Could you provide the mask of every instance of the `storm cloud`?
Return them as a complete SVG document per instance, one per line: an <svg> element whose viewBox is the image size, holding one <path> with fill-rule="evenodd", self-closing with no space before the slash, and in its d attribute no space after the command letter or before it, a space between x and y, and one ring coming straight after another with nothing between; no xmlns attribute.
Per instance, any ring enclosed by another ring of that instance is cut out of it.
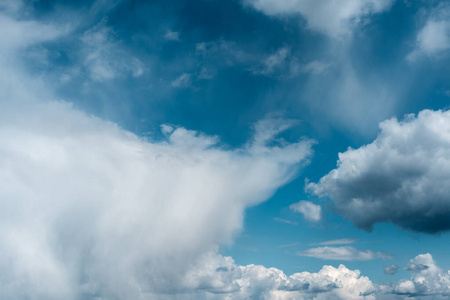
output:
<svg viewBox="0 0 450 300"><path fill-rule="evenodd" d="M417 232L432 233L437 233L450 230L450 111L438 111L424 110L416 116L409 115L402 121L391 119L380 123L381 132L373 143L354 149L349 149L345 152L339 154L338 167L320 179L319 183L309 183L306 187L314 194L322 197L327 196L334 202L334 210L353 222L356 226L371 231L373 224L381 222L391 222L403 228Z"/></svg>

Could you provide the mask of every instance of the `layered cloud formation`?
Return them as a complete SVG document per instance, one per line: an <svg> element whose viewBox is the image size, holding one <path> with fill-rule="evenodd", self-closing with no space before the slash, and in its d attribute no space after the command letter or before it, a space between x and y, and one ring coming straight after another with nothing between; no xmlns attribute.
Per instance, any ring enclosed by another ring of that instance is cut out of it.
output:
<svg viewBox="0 0 450 300"><path fill-rule="evenodd" d="M439 233L450 229L450 200L449 196L450 168L450 112L424 110L416 116L410 115L400 122L395 119L386 120L380 124L381 131L376 140L370 144L357 149L351 149L339 155L338 168L321 178L318 184L311 183L307 186L316 196L328 196L333 202L336 211L353 222L359 227L370 230L375 223L384 222L391 222L403 228L419 232L430 233Z"/></svg>

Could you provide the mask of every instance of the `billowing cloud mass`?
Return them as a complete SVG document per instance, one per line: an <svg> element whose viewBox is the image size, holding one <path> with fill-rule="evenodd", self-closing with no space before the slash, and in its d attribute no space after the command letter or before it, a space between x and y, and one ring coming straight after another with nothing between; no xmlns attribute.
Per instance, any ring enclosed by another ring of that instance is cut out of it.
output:
<svg viewBox="0 0 450 300"><path fill-rule="evenodd" d="M384 222L391 222L403 228L419 232L430 233L436 233L450 230L450 111L438 111L424 110L416 116L409 115L401 122L395 119L386 120L380 124L381 131L375 141L358 149L351 149L339 155L338 167L320 179L319 183L308 183L307 188L314 194L320 196L327 196L333 201L335 211L354 222L360 228L370 230L375 223Z"/></svg>
<svg viewBox="0 0 450 300"><path fill-rule="evenodd" d="M244 208L265 200L279 187L289 181L295 173L296 165L311 153L311 142L307 140L282 146L267 147L270 136L258 134L257 144L249 144L243 149L228 151L216 146L217 138L180 128L163 128L168 140L157 142L145 141L113 124L95 118L73 109L68 103L31 100L15 102L3 101L0 116L0 176L3 187L0 192L2 207L0 248L2 253L0 269L10 271L2 276L0 292L1 298L11 299L35 296L41 299L69 299L99 295L110 299L121 298L138 299L148 292L168 293L177 289L178 278L193 265L201 254L213 250L216 245L230 241L233 235L241 226ZM272 125L273 134L279 133L279 125Z"/></svg>
<svg viewBox="0 0 450 300"><path fill-rule="evenodd" d="M330 266L324 266L318 273L302 272L287 276L280 270L275 268L268 268L258 265L239 266L229 257L225 257L218 255L206 255L201 264L203 268L192 271L187 274L183 281L184 286L196 291L202 290L217 295L216 299L368 299L376 299L372 295L376 288L367 277L361 276L359 270L353 271L341 265L337 268Z"/></svg>
<svg viewBox="0 0 450 300"><path fill-rule="evenodd" d="M304 217L307 220L311 222L317 222L321 220L322 218L322 213L321 206L308 201L300 201L297 203L295 203L289 206L292 211L301 213Z"/></svg>
<svg viewBox="0 0 450 300"><path fill-rule="evenodd" d="M298 255L303 256L312 257L329 260L363 261L376 259L379 258L392 258L389 254L381 252L375 252L371 250L360 250L350 246L338 247L331 247L325 246L321 247L313 248L297 253Z"/></svg>
<svg viewBox="0 0 450 300"><path fill-rule="evenodd" d="M372 14L379 13L389 9L394 0L347 0L343 1L335 0L328 0L318 2L314 0L244 0L245 3L268 15L275 15L300 14L306 19L310 28L334 37L342 37L350 34L353 26L361 22L361 20Z"/></svg>
<svg viewBox="0 0 450 300"><path fill-rule="evenodd" d="M164 138L157 141L146 140L120 128L116 125L81 112L67 102L53 100L52 89L38 79L28 75L17 61L12 47L25 47L57 37L62 34L49 25L12 20L0 14L0 21L18 34L10 49L2 48L0 83L0 175L1 187L0 250L0 299L157 299L185 291L182 281L187 271L198 268L199 259L206 253L216 252L218 245L229 242L241 228L244 209L267 199L281 186L296 176L299 166L307 161L313 142L309 140L279 144L272 139L293 123L276 120L264 120L255 125L254 139L239 149L227 150L218 145L218 138L182 128L165 125L161 127ZM83 34L84 43L106 45L108 50L112 49L104 38L109 34L103 25ZM104 80L110 78L103 62L104 55L95 52L91 62L96 69L91 72L94 80ZM37 35L36 39L28 39L26 34Z"/></svg>
<svg viewBox="0 0 450 300"><path fill-rule="evenodd" d="M412 274L412 278L409 280L403 280L396 284L394 289L394 293L403 295L414 296L425 296L429 295L437 297L450 297L450 271L445 272L441 268L437 266L431 255L427 253L416 256L415 258L410 260L407 270L409 270Z"/></svg>

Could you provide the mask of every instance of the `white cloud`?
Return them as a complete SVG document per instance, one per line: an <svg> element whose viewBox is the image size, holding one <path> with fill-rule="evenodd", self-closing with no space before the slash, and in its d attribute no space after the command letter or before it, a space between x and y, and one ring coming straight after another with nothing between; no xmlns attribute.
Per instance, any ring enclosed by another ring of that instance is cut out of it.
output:
<svg viewBox="0 0 450 300"><path fill-rule="evenodd" d="M187 273L183 282L186 289L195 290L202 290L206 292L223 295L214 299L332 299L375 299L372 294L376 289L368 278L360 275L358 270L352 271L341 265L337 268L330 266L324 266L318 273L302 272L287 276L279 269L255 265L240 266L235 264L232 258L211 254L204 257L199 269L195 269Z"/></svg>
<svg viewBox="0 0 450 300"><path fill-rule="evenodd" d="M305 201L298 201L300 202L290 205L290 208L292 211L301 213L304 217L307 220L311 222L317 222L321 220L322 218L322 211L321 206L311 203L313 202Z"/></svg>
<svg viewBox="0 0 450 300"><path fill-rule="evenodd" d="M302 72L314 74L312 75L319 75L326 72L331 66L331 64L320 61L312 61L308 63L302 68Z"/></svg>
<svg viewBox="0 0 450 300"><path fill-rule="evenodd" d="M450 271L445 272L441 268L437 266L431 255L427 253L428 254L421 254L410 260L407 270L409 270L412 274L412 278L409 280L402 280L395 285L394 289L394 293L412 296L425 296L429 295L433 297L446 297L450 296Z"/></svg>
<svg viewBox="0 0 450 300"><path fill-rule="evenodd" d="M191 86L192 81L192 77L191 74L187 73L184 73L171 82L171 84L173 87L180 88L186 88L190 86Z"/></svg>
<svg viewBox="0 0 450 300"><path fill-rule="evenodd" d="M180 39L180 32L177 31L167 30L165 34L164 33L164 37L166 40L175 41L179 41Z"/></svg>
<svg viewBox="0 0 450 300"><path fill-rule="evenodd" d="M272 219L277 222L293 225L296 226L299 224L296 222L292 221L276 217Z"/></svg>
<svg viewBox="0 0 450 300"><path fill-rule="evenodd" d="M32 45L47 41L53 40L67 33L70 29L67 25L61 26L53 24L47 24L31 20L17 20L13 17L7 14L0 12L0 52L5 56L5 52L14 51L20 48L25 48Z"/></svg>
<svg viewBox="0 0 450 300"><path fill-rule="evenodd" d="M347 244L353 244L357 242L357 239L347 238L343 238L345 239L340 239L325 241L317 244L320 245L330 245Z"/></svg>
<svg viewBox="0 0 450 300"><path fill-rule="evenodd" d="M112 28L106 25L106 19L104 19L93 27L85 31L81 37L82 47L82 62L92 79L96 81L104 81L127 75L138 77L144 73L145 68L143 63L138 58L134 57L121 48L120 44L116 39Z"/></svg>
<svg viewBox="0 0 450 300"><path fill-rule="evenodd" d="M160 299L180 291L185 273L195 267L204 253L217 251L217 245L229 242L241 227L245 208L268 199L278 188L295 177L300 166L311 153L312 142L307 140L268 146L277 133L288 127L279 120L271 125L269 119L263 122L274 135L258 132L266 127L256 127L254 142L249 142L243 149L227 150L217 145L217 137L167 125L161 127L167 139L160 141L146 141L112 123L95 118L75 109L67 102L53 100L52 90L37 78L26 75L12 51L9 56L0 58L1 74L0 79L0 179L2 185L0 192L0 253L0 299ZM82 40L96 52L94 45L108 45L109 31L102 26L84 34ZM15 21L7 24L19 27L19 34L40 33L39 24ZM103 80L111 78L102 73L92 71L93 80ZM91 60L93 65L105 58L99 55ZM28 42L16 42L15 47L28 47ZM35 43L48 40L43 34Z"/></svg>
<svg viewBox="0 0 450 300"><path fill-rule="evenodd" d="M416 41L416 47L406 58L411 61L415 60L421 56L425 55L433 57L443 53L450 49L450 21L448 21L450 16L450 6L442 4L435 9L431 11L430 15L424 25L417 34Z"/></svg>
<svg viewBox="0 0 450 300"><path fill-rule="evenodd" d="M278 71L286 66L288 62L287 61L288 57L290 54L290 48L286 47L279 48L276 52L271 54L263 60L262 65L254 72L257 73L263 74L265 75L269 75L277 71Z"/></svg>
<svg viewBox="0 0 450 300"><path fill-rule="evenodd" d="M64 102L46 102L35 100L6 102L2 100L0 114L0 177L4 187L0 191L1 206L0 270L9 270L1 279L0 298L16 299L22 297L33 297L49 299L69 299L96 295L108 298L130 298L137 299L147 293L164 293L177 290L180 277L195 264L199 256L214 249L219 244L229 242L242 225L243 211L247 206L256 204L270 197L276 189L294 177L297 167L311 152L311 142L307 141L269 148L262 141L255 145L249 143L244 149L224 150L216 146L217 138L180 128L162 127L169 139L159 142L146 142L112 124L84 114ZM266 135L266 143L271 142Z"/></svg>
<svg viewBox="0 0 450 300"><path fill-rule="evenodd" d="M361 22L361 20L373 14L380 13L389 9L394 0L329 0L317 2L316 0L244 0L245 3L268 15L277 15L300 14L307 20L308 27L312 29L329 35L333 37L344 37L350 35L353 27Z"/></svg>
<svg viewBox="0 0 450 300"><path fill-rule="evenodd" d="M379 258L387 259L385 258L392 258L389 254L381 252L375 252L371 250L359 250L353 247L348 246L342 247L330 247L327 246L323 247L313 248L296 253L301 256L313 257L322 259L333 260L345 260L350 261L354 260L359 261L371 260Z"/></svg>
<svg viewBox="0 0 450 300"><path fill-rule="evenodd" d="M334 203L334 209L339 213L353 222L359 227L370 230L375 223L389 221L403 228L419 232L434 233L450 230L450 204L448 200L450 175L450 151L450 112L424 110L415 117L409 114L402 123L393 118L380 124L381 132L373 143L363 146L358 149L351 149L339 155L338 167L327 175L321 178L318 184L310 183L307 187L315 194L321 196L328 196Z"/></svg>

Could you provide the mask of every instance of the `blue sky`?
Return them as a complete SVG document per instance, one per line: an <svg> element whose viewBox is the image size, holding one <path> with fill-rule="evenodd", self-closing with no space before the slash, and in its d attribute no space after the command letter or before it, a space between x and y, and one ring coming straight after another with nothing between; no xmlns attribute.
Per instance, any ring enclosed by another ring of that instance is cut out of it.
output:
<svg viewBox="0 0 450 300"><path fill-rule="evenodd" d="M66 1L0 0L0 166L2 215L0 240L1 298L16 299L400 299L446 299L450 294L450 259L448 255L450 222L450 111L450 5L447 1L369 0L251 0L131 1L122 0Z"/></svg>

